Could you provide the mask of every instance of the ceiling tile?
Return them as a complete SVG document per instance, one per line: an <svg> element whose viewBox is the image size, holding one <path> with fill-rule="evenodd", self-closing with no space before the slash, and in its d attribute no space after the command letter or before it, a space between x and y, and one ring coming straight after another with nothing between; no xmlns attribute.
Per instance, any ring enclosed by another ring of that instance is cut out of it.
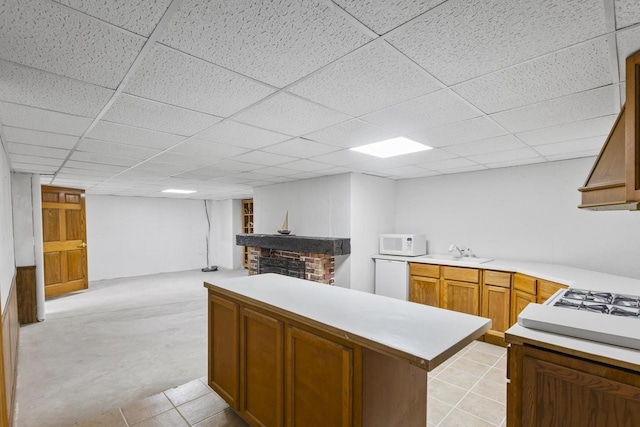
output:
<svg viewBox="0 0 640 427"><path fill-rule="evenodd" d="M85 152L105 154L121 157L124 157L143 160L161 152L160 150L130 145L104 141L93 139L84 139L76 150Z"/></svg>
<svg viewBox="0 0 640 427"><path fill-rule="evenodd" d="M361 22L378 34L383 34L444 2L446 0L394 0L390 1L384 0L335 0L336 3Z"/></svg>
<svg viewBox="0 0 640 427"><path fill-rule="evenodd" d="M89 117L95 117L115 92L111 90L41 71L21 66L0 60L0 99L5 101L53 110L60 112Z"/></svg>
<svg viewBox="0 0 640 427"><path fill-rule="evenodd" d="M219 143L195 138L182 143L176 147L171 149L170 153L178 153L204 157L215 159L222 159L236 156L248 152L248 149L239 147L232 145Z"/></svg>
<svg viewBox="0 0 640 427"><path fill-rule="evenodd" d="M486 113L493 113L579 92L613 83L610 68L608 42L604 37L594 40L483 76L463 83L453 88L456 92Z"/></svg>
<svg viewBox="0 0 640 427"><path fill-rule="evenodd" d="M5 126L12 126L25 129L30 129L69 135L81 136L93 120L89 118L60 113L22 105L0 102L0 122Z"/></svg>
<svg viewBox="0 0 640 427"><path fill-rule="evenodd" d="M511 132L520 132L593 118L617 113L620 107L616 103L616 97L615 93L618 89L615 84L604 87L564 97L542 102L537 104L494 114L490 116Z"/></svg>
<svg viewBox="0 0 640 427"><path fill-rule="evenodd" d="M404 165L398 167L386 169L385 172L390 174L390 177L394 179L400 179L413 178L422 176L426 176L422 174L430 174L434 172L432 172L416 166L408 165Z"/></svg>
<svg viewBox="0 0 640 427"><path fill-rule="evenodd" d="M99 164L79 161L73 160L68 160L64 167L76 169L95 170L111 172L118 173L126 170L127 166L119 166Z"/></svg>
<svg viewBox="0 0 640 427"><path fill-rule="evenodd" d="M370 172L384 172L385 174L392 175L392 172L388 171L405 166L403 163L395 161L393 158L380 158L370 157L372 158L364 162L360 162L349 165L360 170Z"/></svg>
<svg viewBox="0 0 640 427"><path fill-rule="evenodd" d="M570 123L560 125L516 134L517 137L527 144L533 146L539 145L579 139L609 134L616 119L616 114L607 116Z"/></svg>
<svg viewBox="0 0 640 427"><path fill-rule="evenodd" d="M459 1L451 0L424 14L415 20L391 32L386 38L395 46L442 81L450 85L500 69L606 33L604 6L602 0L469 0Z"/></svg>
<svg viewBox="0 0 640 427"><path fill-rule="evenodd" d="M416 141L423 143L432 147L440 147L474 141L504 135L507 131L488 117L483 116L464 121L452 123L439 127L427 129L414 133L408 135L407 137Z"/></svg>
<svg viewBox="0 0 640 427"><path fill-rule="evenodd" d="M12 165L16 163L27 164L39 165L46 166L59 167L62 163L64 159L49 158L29 155L15 154L11 154L10 158Z"/></svg>
<svg viewBox="0 0 640 427"><path fill-rule="evenodd" d="M396 137L400 135L398 132L389 131L359 119L354 119L343 122L334 125L312 133L305 135L306 138L324 143L346 148L354 147Z"/></svg>
<svg viewBox="0 0 640 427"><path fill-rule="evenodd" d="M305 172L294 175L290 177L296 180L300 180L318 178L322 176L322 175L310 172Z"/></svg>
<svg viewBox="0 0 640 427"><path fill-rule="evenodd" d="M191 166L179 164L156 161L156 159L153 159L137 166L130 171L133 172L145 172L155 174L158 176L169 176L175 174L181 173L194 168L194 166Z"/></svg>
<svg viewBox="0 0 640 427"><path fill-rule="evenodd" d="M386 43L382 40L376 43L371 43L340 59L288 89L289 91L337 110L355 116L372 112L440 89L443 86L425 71Z"/></svg>
<svg viewBox="0 0 640 427"><path fill-rule="evenodd" d="M636 52L640 49L640 25L620 31L616 34L618 51L619 65L620 81L626 81L626 58Z"/></svg>
<svg viewBox="0 0 640 427"><path fill-rule="evenodd" d="M450 159L432 162L421 165L423 168L436 171L443 171L449 169L459 168L474 167L479 165L474 162L464 158L453 158Z"/></svg>
<svg viewBox="0 0 640 427"><path fill-rule="evenodd" d="M457 156L441 149L433 149L425 151L393 157L393 159L398 162L406 164L420 165L426 163L439 161L451 159L457 157Z"/></svg>
<svg viewBox="0 0 640 427"><path fill-rule="evenodd" d="M58 168L57 166L53 166L33 164L27 163L16 162L12 162L11 166L13 170L17 172L28 173L51 174L51 175L55 173Z"/></svg>
<svg viewBox="0 0 640 427"><path fill-rule="evenodd" d="M243 162L266 166L274 166L289 162L297 160L293 157L276 154L259 151L252 151L247 153L239 155L234 157L233 160Z"/></svg>
<svg viewBox="0 0 640 427"><path fill-rule="evenodd" d="M89 16L73 12L52 2L44 2L36 0L6 0L0 4L0 56L4 59L79 80L115 89L121 81L137 56L145 41L142 37L115 28Z"/></svg>
<svg viewBox="0 0 640 427"><path fill-rule="evenodd" d="M124 94L122 94L104 116L104 120L169 133L190 136L220 121L221 118L173 106Z"/></svg>
<svg viewBox="0 0 640 427"><path fill-rule="evenodd" d="M53 0L68 6L94 17L143 36L148 37L161 19L167 8L172 0L138 0L134 1L126 0L113 0L106 2L79 0Z"/></svg>
<svg viewBox="0 0 640 427"><path fill-rule="evenodd" d="M347 165L366 161L372 158L371 156L358 152L346 149L338 151L313 157L311 160L316 161L330 165L337 166L343 166Z"/></svg>
<svg viewBox="0 0 640 427"><path fill-rule="evenodd" d="M539 154L531 148L527 147L517 149L492 153L470 156L467 158L477 163L486 165L492 163L539 157Z"/></svg>
<svg viewBox="0 0 640 427"><path fill-rule="evenodd" d="M44 157L60 159L64 159L69 155L69 150L64 149L44 147L26 144L21 144L8 142L7 145L7 150L12 154L22 154L26 155Z"/></svg>
<svg viewBox="0 0 640 427"><path fill-rule="evenodd" d="M113 172L94 170L79 169L64 167L59 172L59 176L68 176L72 175L77 176L85 176L90 177L95 179L104 178L109 178L117 174Z"/></svg>
<svg viewBox="0 0 640 427"><path fill-rule="evenodd" d="M161 154L153 159L154 162L169 163L190 166L193 170L197 167L212 164L219 160L202 156L190 155L169 151Z"/></svg>
<svg viewBox="0 0 640 427"><path fill-rule="evenodd" d="M87 136L91 138L96 139L132 145L160 149L165 149L176 144L184 139L183 136L149 130L100 120Z"/></svg>
<svg viewBox="0 0 640 427"><path fill-rule="evenodd" d="M292 169L305 172L318 171L330 168L332 165L317 161L313 160L308 160L299 160L281 165L283 168Z"/></svg>
<svg viewBox="0 0 640 427"><path fill-rule="evenodd" d="M197 134L197 138L214 142L242 147L252 149L259 149L291 138L291 136L278 133L229 120L224 120L216 125Z"/></svg>
<svg viewBox="0 0 640 427"><path fill-rule="evenodd" d="M300 136L349 119L347 115L334 111L285 92L281 92L266 100L234 116L234 120L264 128L285 133L294 136Z"/></svg>
<svg viewBox="0 0 640 427"><path fill-rule="evenodd" d="M493 169L518 166L524 165L541 163L545 162L545 159L541 157L532 157L530 158L519 159L513 160L507 160L507 161L491 163L486 165L488 168Z"/></svg>
<svg viewBox="0 0 640 427"><path fill-rule="evenodd" d="M621 105L625 105L624 104L626 101L626 83L622 83L621 82L620 87Z"/></svg>
<svg viewBox="0 0 640 427"><path fill-rule="evenodd" d="M637 0L615 0L615 12L616 28L620 29L634 24L640 22L640 7Z"/></svg>
<svg viewBox="0 0 640 427"><path fill-rule="evenodd" d="M535 150L544 156L548 156L571 153L594 150L600 150L603 146L606 139L606 135L595 137L549 144L540 145L535 147Z"/></svg>
<svg viewBox="0 0 640 427"><path fill-rule="evenodd" d="M340 148L335 146L316 142L305 138L295 138L290 140L267 147L261 150L266 152L302 158L311 157L340 150Z"/></svg>
<svg viewBox="0 0 640 427"><path fill-rule="evenodd" d="M222 117L226 117L254 103L275 91L274 89L248 78L205 61L164 46L156 44L152 52L144 61L126 88L126 92L150 99Z"/></svg>
<svg viewBox="0 0 640 427"><path fill-rule="evenodd" d="M298 170L282 168L283 167L267 167L265 168L257 169L256 172L263 175L274 176L278 176L282 177L294 175L301 172Z"/></svg>
<svg viewBox="0 0 640 427"><path fill-rule="evenodd" d="M321 0L309 0L302 2L293 2L285 0L275 0L267 2L204 2L196 0L186 0L170 23L162 42L180 50L267 83L282 87L329 63L369 41L370 37L366 35L341 14L329 7Z"/></svg>
<svg viewBox="0 0 640 427"><path fill-rule="evenodd" d="M140 160L129 158L120 157L103 154L83 152L79 151L75 151L72 155L70 159L85 162L96 163L108 165L121 166L132 166L140 162Z"/></svg>
<svg viewBox="0 0 640 427"><path fill-rule="evenodd" d="M389 130L406 133L415 132L420 130L438 126L479 116L481 114L466 103L457 95L449 90L442 90L363 116L363 120L382 127Z"/></svg>
<svg viewBox="0 0 640 427"><path fill-rule="evenodd" d="M546 157L548 161L558 161L563 160L580 158L587 157L593 157L598 155L600 151L598 148L593 150L589 150L580 152L566 153L555 155L550 155Z"/></svg>
<svg viewBox="0 0 640 427"><path fill-rule="evenodd" d="M463 173L489 169L485 166L483 165L479 165L475 164L477 165L472 165L460 167L450 168L445 169L441 170L442 175L443 174L450 174Z"/></svg>
<svg viewBox="0 0 640 427"><path fill-rule="evenodd" d="M463 157L509 150L526 147L524 143L511 134L498 137L476 141L444 147L444 150Z"/></svg>
<svg viewBox="0 0 640 427"><path fill-rule="evenodd" d="M79 139L77 136L64 135L55 133L46 132L3 126L7 142L11 142L42 146L46 147L72 149Z"/></svg>

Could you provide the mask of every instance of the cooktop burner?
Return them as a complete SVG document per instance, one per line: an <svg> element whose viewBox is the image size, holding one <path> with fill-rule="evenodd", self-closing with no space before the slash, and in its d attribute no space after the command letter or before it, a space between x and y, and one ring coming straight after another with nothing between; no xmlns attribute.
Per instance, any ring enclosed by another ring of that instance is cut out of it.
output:
<svg viewBox="0 0 640 427"><path fill-rule="evenodd" d="M607 314L615 316L631 317L640 319L640 296L625 295L577 289L568 289L554 299L553 306L576 310Z"/></svg>

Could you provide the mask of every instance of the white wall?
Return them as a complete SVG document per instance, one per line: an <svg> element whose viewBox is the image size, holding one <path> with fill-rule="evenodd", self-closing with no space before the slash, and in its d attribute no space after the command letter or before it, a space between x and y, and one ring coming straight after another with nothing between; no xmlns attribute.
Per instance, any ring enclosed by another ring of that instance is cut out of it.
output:
<svg viewBox="0 0 640 427"><path fill-rule="evenodd" d="M2 145L0 143L0 289L2 313L4 310L15 272L15 263L12 214L11 189L11 178L10 169L7 156Z"/></svg>
<svg viewBox="0 0 640 427"><path fill-rule="evenodd" d="M12 200L14 245L16 266L30 266L35 265L34 238L32 191L31 174L16 173L11 175Z"/></svg>
<svg viewBox="0 0 640 427"><path fill-rule="evenodd" d="M555 263L640 279L640 213L624 211L594 212L577 209L581 199L577 188L582 186L595 158L586 158L565 161L410 180L399 181L397 185L396 232L425 232L431 253L446 253L449 243L471 247L478 256Z"/></svg>
<svg viewBox="0 0 640 427"><path fill-rule="evenodd" d="M242 232L241 223L241 218L242 200L236 200L228 199L219 201L207 201L210 211L211 224L210 251L210 265L215 265L226 268L234 269L238 269L242 267L242 247L236 245L235 236Z"/></svg>
<svg viewBox="0 0 640 427"><path fill-rule="evenodd" d="M208 229L203 201L197 200L126 197L86 195L88 260L89 280L96 280L203 268L206 263L206 237Z"/></svg>
<svg viewBox="0 0 640 427"><path fill-rule="evenodd" d="M351 288L372 293L374 292L374 263L371 256L378 253L379 248L378 241L379 234L393 233L395 224L395 181L388 179L367 175L351 174L351 217L350 221L351 237L351 279L350 284Z"/></svg>
<svg viewBox="0 0 640 427"><path fill-rule="evenodd" d="M254 233L273 234L281 227L286 212L289 211L289 228L294 234L302 236L337 237L350 237L350 193L351 181L349 173L334 176L291 182L255 188L254 193ZM336 286L349 287L350 273L350 257L337 257L336 261L335 282Z"/></svg>

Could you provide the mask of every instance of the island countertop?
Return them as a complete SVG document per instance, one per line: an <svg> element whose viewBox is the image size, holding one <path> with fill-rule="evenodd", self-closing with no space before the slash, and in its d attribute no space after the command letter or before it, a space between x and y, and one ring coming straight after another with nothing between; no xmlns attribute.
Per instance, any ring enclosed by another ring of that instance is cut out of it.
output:
<svg viewBox="0 0 640 427"><path fill-rule="evenodd" d="M214 284L205 283L205 287L213 291L224 294L236 299L254 303L265 304L290 316L296 316L321 328L327 328L348 340L381 353L404 360L427 371L432 370L458 351L488 330L492 324L489 319L357 291L275 274L262 274L252 276L220 280Z"/></svg>

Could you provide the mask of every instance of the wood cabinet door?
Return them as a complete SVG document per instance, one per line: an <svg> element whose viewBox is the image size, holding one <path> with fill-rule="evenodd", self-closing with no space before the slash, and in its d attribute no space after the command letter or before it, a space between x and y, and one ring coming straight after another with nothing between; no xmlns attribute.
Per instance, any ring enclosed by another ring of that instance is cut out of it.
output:
<svg viewBox="0 0 640 427"><path fill-rule="evenodd" d="M307 426L327 426L344 427L353 425L353 415L354 385L353 349L349 348L293 326L286 327L285 351L286 358L285 365L286 427Z"/></svg>
<svg viewBox="0 0 640 427"><path fill-rule="evenodd" d="M544 426L608 426L627 427L638 426L640 422L640 376L637 372L632 372L603 364L529 347L524 347L522 362L522 414L519 418L525 427Z"/></svg>
<svg viewBox="0 0 640 427"><path fill-rule="evenodd" d="M523 309L530 303L535 303L537 299L536 295L525 292L520 290L514 289L512 296L511 311L511 324L517 323L518 316Z"/></svg>
<svg viewBox="0 0 640 427"><path fill-rule="evenodd" d="M241 333L240 350L240 379L241 383L240 414L254 426L278 427L283 425L283 371L284 367L283 354L283 322L246 308L242 308L240 328Z"/></svg>
<svg viewBox="0 0 640 427"><path fill-rule="evenodd" d="M85 199L84 190L71 189L58 187L42 186L42 211L44 266L45 297L55 296L88 288L85 207Z"/></svg>
<svg viewBox="0 0 640 427"><path fill-rule="evenodd" d="M492 321L492 325L491 330L503 333L510 327L510 289L505 287L488 285L483 285L482 310L482 316L490 318Z"/></svg>
<svg viewBox="0 0 640 427"><path fill-rule="evenodd" d="M479 315L480 309L479 301L480 297L479 284L475 283L462 282L450 280L443 280L443 303L442 307L451 310L474 315Z"/></svg>
<svg viewBox="0 0 640 427"><path fill-rule="evenodd" d="M239 363L239 308L238 304L210 294L208 311L209 319L208 337L209 343L209 353L208 382L212 389L222 397L233 409L238 409Z"/></svg>
<svg viewBox="0 0 640 427"><path fill-rule="evenodd" d="M440 307L440 280L434 278L418 276L410 276L409 301L429 305L436 307Z"/></svg>

